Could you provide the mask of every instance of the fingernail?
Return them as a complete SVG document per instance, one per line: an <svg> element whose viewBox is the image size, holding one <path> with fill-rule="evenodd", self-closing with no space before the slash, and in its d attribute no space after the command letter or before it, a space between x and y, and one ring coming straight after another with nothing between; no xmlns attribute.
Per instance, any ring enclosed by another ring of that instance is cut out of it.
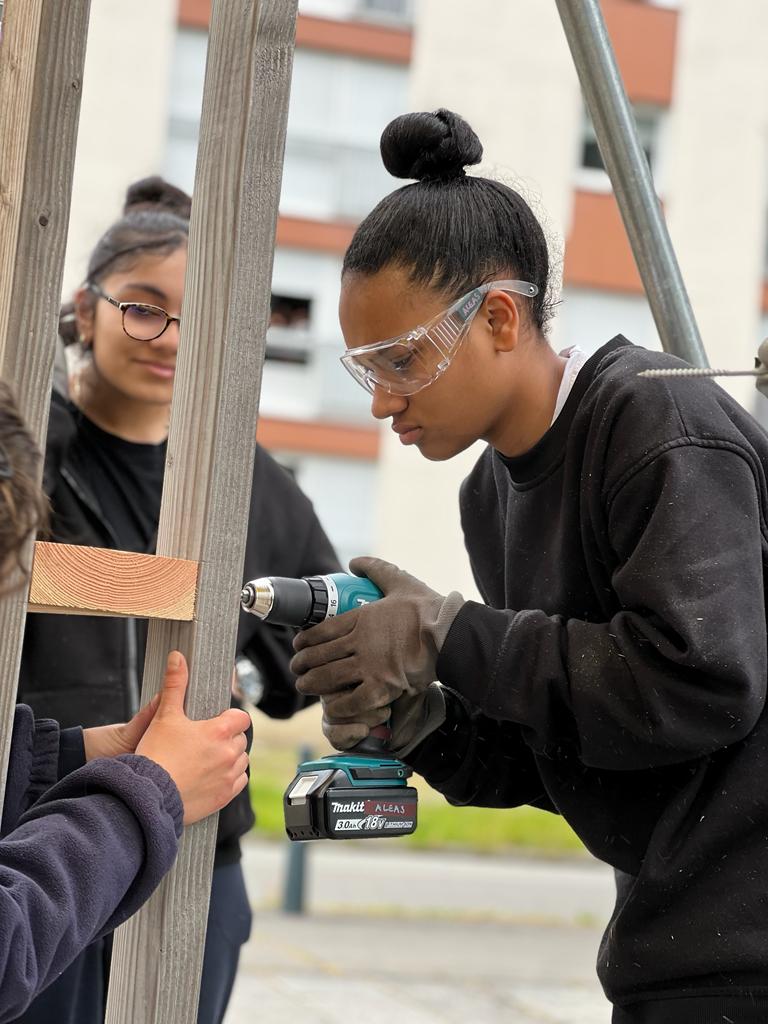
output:
<svg viewBox="0 0 768 1024"><path fill-rule="evenodd" d="M167 668L171 670L177 670L181 665L181 654L177 651L173 651L169 653L167 661Z"/></svg>

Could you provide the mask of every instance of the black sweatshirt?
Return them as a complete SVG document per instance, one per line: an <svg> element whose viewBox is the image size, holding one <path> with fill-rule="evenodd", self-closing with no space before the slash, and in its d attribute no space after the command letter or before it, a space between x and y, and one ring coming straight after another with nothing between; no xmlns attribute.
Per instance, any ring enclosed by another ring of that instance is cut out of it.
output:
<svg viewBox="0 0 768 1024"><path fill-rule="evenodd" d="M439 657L437 674L448 690L448 721L408 759L452 803L497 806L531 804L562 813L595 856L618 869L618 903L600 949L598 971L609 998L619 1005L645 1004L638 1021L703 1020L700 1010L689 1018L677 996L705 996L738 1009L741 993L758 1016L738 1015L737 1021L768 1020L768 722L766 718L767 435L743 409L711 381L639 379L642 368L679 364L673 357L636 348L619 336L592 356L579 374L559 418L531 451L514 459L487 449L461 488L461 513L467 548L480 591L489 608L470 601L458 614Z"/></svg>
<svg viewBox="0 0 768 1024"><path fill-rule="evenodd" d="M52 505L51 537L53 541L129 550L154 551L166 445L133 444L103 432L60 395L53 393L46 446L44 484ZM132 619L34 614L27 619L19 682L19 700L31 706L37 716L53 717L64 726L97 726L129 719L138 708L147 629L147 622ZM299 576L338 571L338 561L309 501L286 471L260 446L256 446L243 579L269 575ZM239 617L236 652L255 664L265 685L259 708L271 717L288 718L310 701L297 693L289 667L295 630L263 623L244 612ZM215 866L231 863L240 858L239 838L254 824L248 794L245 790L220 812Z"/></svg>

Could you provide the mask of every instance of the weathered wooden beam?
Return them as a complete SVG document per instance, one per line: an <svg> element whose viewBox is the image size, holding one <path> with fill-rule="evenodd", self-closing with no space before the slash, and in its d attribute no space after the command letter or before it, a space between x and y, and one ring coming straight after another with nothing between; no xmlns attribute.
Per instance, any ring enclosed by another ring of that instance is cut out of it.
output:
<svg viewBox="0 0 768 1024"><path fill-rule="evenodd" d="M200 562L196 617L193 623L151 622L142 699L158 691L167 650L175 646L187 654L191 669L188 713L195 718L216 714L229 704L249 505L259 392L263 362L295 32L296 0L263 0L243 3L215 0L212 15L192 216L182 331L172 410L158 548L158 553ZM215 815L186 832L177 863L150 902L116 935L107 1012L107 1024L191 1024L195 1023L216 829Z"/></svg>
<svg viewBox="0 0 768 1024"><path fill-rule="evenodd" d="M0 56L0 376L11 383L29 427L42 445L46 430L71 193L90 0L15 0L4 7ZM20 591L0 601L0 726L9 722L15 701L28 594ZM0 808L4 791L11 729L0 729ZM25 553L31 561L32 539Z"/></svg>
<svg viewBox="0 0 768 1024"><path fill-rule="evenodd" d="M120 616L190 621L194 618L198 565L195 561L106 549L54 543L38 542L35 546L28 610L34 612Z"/></svg>

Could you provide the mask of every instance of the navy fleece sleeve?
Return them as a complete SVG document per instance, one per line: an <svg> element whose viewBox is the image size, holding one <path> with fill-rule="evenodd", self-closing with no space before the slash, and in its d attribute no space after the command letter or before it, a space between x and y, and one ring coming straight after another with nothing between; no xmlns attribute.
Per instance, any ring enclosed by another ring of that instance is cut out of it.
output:
<svg viewBox="0 0 768 1024"><path fill-rule="evenodd" d="M57 723L48 719L35 719L31 708L25 705L16 705L14 717L11 746L0 834L4 835L13 828L22 814L48 789L56 782L59 776L58 764L60 731Z"/></svg>
<svg viewBox="0 0 768 1024"><path fill-rule="evenodd" d="M744 738L752 730L765 701L767 661L763 568L766 557L766 528L762 514L761 486L751 459L735 445L681 439L652 454L607 496L609 540L617 560L611 583L622 608L609 622L597 623L546 615L538 610L494 610L470 602L458 615L439 657L438 676L494 720L518 723L535 752L545 754L565 743L576 748L585 765L618 770L638 769L682 762L711 752Z"/></svg>
<svg viewBox="0 0 768 1024"><path fill-rule="evenodd" d="M135 754L111 759L97 759L76 771L48 790L0 843L0 1021L10 1021L22 1013L33 997L57 976L90 941L122 924L150 895L173 862L182 828L183 810L175 783L159 765Z"/></svg>

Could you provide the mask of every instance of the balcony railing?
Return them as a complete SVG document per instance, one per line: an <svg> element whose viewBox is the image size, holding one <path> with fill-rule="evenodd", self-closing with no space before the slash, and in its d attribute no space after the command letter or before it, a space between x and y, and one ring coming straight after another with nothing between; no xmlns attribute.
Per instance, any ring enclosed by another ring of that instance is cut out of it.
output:
<svg viewBox="0 0 768 1024"><path fill-rule="evenodd" d="M298 137L290 132L287 136L281 200L281 212L321 220L345 219L360 220L397 184L383 168L378 148L352 145L330 139Z"/></svg>
<svg viewBox="0 0 768 1024"><path fill-rule="evenodd" d="M370 398L351 378L340 363L339 357L343 351L343 343L340 338L320 337L312 332L299 329L272 327L268 332L260 408L263 415L304 420L322 420L339 423L370 424Z"/></svg>
<svg viewBox="0 0 768 1024"><path fill-rule="evenodd" d="M357 19L397 26L408 26L413 22L415 0L300 0L300 13L342 20L350 20Z"/></svg>

